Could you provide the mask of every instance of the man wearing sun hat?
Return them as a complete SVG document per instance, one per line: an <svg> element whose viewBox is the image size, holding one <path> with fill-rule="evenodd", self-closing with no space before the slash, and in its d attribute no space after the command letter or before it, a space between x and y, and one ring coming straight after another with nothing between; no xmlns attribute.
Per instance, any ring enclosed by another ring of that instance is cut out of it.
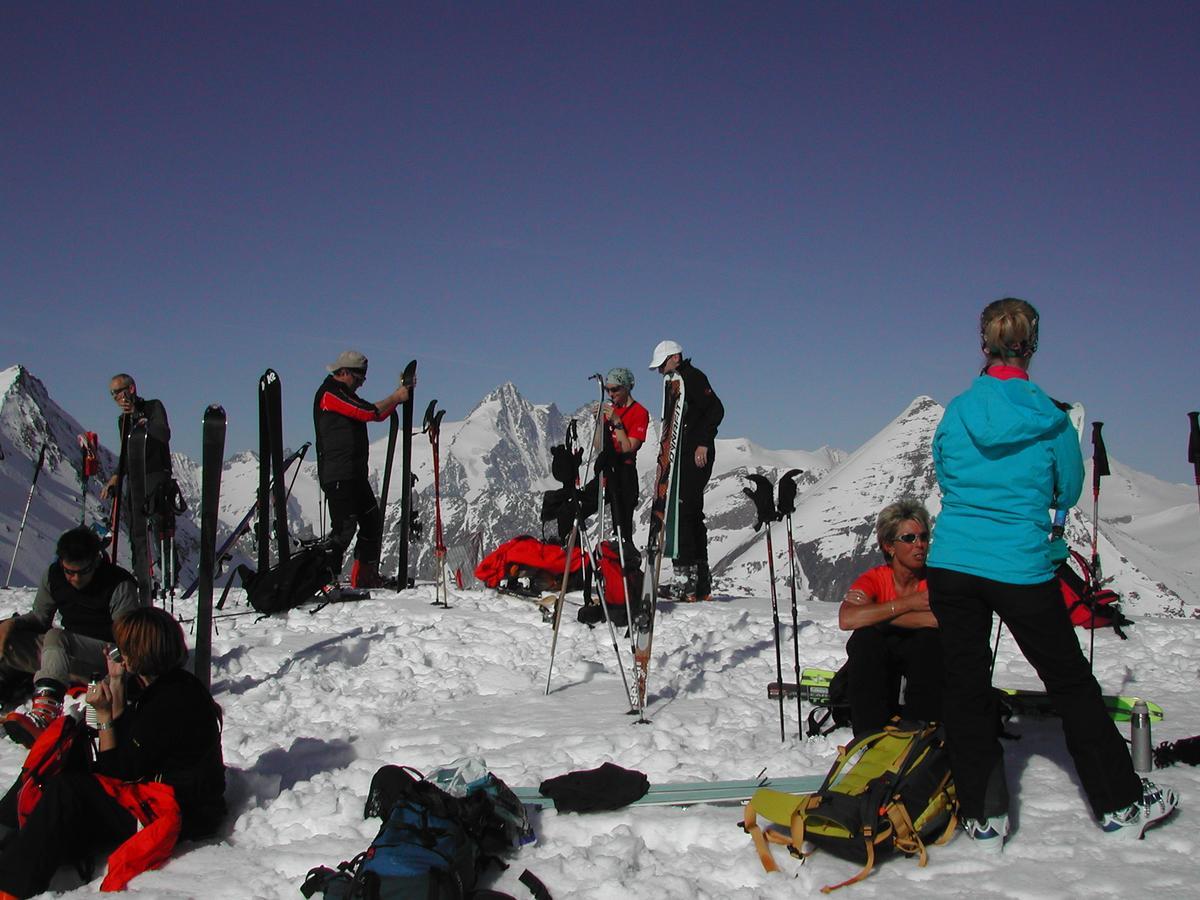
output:
<svg viewBox="0 0 1200 900"><path fill-rule="evenodd" d="M328 504L336 571L340 572L344 554L357 533L351 579L351 586L368 588L382 586L378 570L382 544L383 514L368 479L368 461L369 447L366 423L386 420L397 406L408 398L412 384L402 379L398 388L382 400L372 403L359 397L357 391L367 380L368 359L360 352L348 349L327 366L329 374L316 393L313 408L319 481Z"/></svg>
<svg viewBox="0 0 1200 900"><path fill-rule="evenodd" d="M688 602L711 599L711 579L707 550L707 535L703 505L705 488L712 473L715 456L715 438L724 414L723 404L712 388L706 375L683 356L683 347L674 340L663 340L654 349L649 368L665 375L676 373L683 379L684 403L678 460L680 468L679 491L679 542L673 565L679 598Z"/></svg>

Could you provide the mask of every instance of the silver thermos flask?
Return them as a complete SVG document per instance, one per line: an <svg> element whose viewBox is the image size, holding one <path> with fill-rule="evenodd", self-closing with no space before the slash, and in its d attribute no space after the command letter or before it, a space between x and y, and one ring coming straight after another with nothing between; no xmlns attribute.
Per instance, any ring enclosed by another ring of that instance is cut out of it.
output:
<svg viewBox="0 0 1200 900"><path fill-rule="evenodd" d="M1149 711L1145 700L1137 699L1133 704L1130 721L1131 737L1131 753L1133 765L1136 771L1140 773L1150 772L1153 766L1151 744L1151 728Z"/></svg>

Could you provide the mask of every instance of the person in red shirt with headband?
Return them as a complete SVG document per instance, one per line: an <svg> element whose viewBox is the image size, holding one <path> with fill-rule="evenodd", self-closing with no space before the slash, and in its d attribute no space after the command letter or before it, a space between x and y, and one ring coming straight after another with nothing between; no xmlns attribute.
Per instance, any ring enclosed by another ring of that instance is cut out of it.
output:
<svg viewBox="0 0 1200 900"><path fill-rule="evenodd" d="M378 568L382 546L383 514L368 479L368 453L367 422L385 421L397 406L406 400L413 385L402 378L399 387L382 400L372 403L359 397L357 391L366 382L368 359L359 351L345 351L327 368L330 373L315 394L313 409L319 482L328 504L336 572L340 573L344 554L357 533L351 579L352 586L365 588L382 586Z"/></svg>
<svg viewBox="0 0 1200 900"><path fill-rule="evenodd" d="M848 685L852 727L856 736L882 729L894 714L922 721L941 720L942 658L937 620L930 610L925 565L930 543L931 517L922 503L907 497L882 509L876 520L877 542L887 562L864 573L852 584L839 609L839 626L853 632L846 644ZM903 708L899 702L900 677L907 678Z"/></svg>

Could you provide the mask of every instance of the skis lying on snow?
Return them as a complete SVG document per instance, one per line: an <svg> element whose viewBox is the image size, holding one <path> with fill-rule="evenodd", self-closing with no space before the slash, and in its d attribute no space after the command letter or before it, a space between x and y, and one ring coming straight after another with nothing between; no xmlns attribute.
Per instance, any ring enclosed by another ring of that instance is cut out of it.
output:
<svg viewBox="0 0 1200 900"><path fill-rule="evenodd" d="M645 559L651 574L637 610L630 610L631 620L630 633L634 659L634 708L630 711L638 713L638 723L645 723L645 709L654 624L663 557L674 553L677 544L678 466L680 436L685 398L683 378L673 373L665 376L661 434Z"/></svg>
<svg viewBox="0 0 1200 900"><path fill-rule="evenodd" d="M782 692L784 696L795 696L815 706L826 706L829 701L829 685L835 673L830 670L815 668L806 668L802 671L798 692L795 682L782 682ZM1000 687L1005 702L1016 715L1047 716L1057 715L1049 695L1043 691ZM1104 695L1104 700L1110 715L1115 722L1126 722L1130 719L1133 705L1138 698L1122 695ZM1160 705L1147 701L1152 722L1162 721L1165 715ZM773 700L781 694L781 683L772 681L768 686L768 696Z"/></svg>
<svg viewBox="0 0 1200 900"><path fill-rule="evenodd" d="M750 799L756 790L765 787L786 793L799 794L812 793L820 789L825 779L825 775L810 775L778 778L764 778L707 782L683 782L652 785L644 796L629 805L651 806L656 805L688 805L744 802ZM553 808L552 800L540 794L536 787L518 787L513 789L519 800L524 804L540 808Z"/></svg>

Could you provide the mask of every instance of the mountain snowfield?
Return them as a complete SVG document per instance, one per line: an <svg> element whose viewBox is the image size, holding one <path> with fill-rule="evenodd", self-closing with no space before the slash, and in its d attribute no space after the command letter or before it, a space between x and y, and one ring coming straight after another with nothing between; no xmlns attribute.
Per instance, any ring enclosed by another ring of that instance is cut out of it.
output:
<svg viewBox="0 0 1200 900"><path fill-rule="evenodd" d="M779 705L765 694L776 673L764 534L753 532L753 510L741 493L747 471L805 470L793 527L801 569L797 638L801 666L837 667L844 657L845 634L836 625L835 597L843 580L876 561L869 526L878 507L905 492L938 504L926 447L942 409L929 398L919 398L857 451L766 451L743 439L722 439L707 501L721 593L712 604L661 603L651 668L647 725L633 725L621 674L629 665L628 641L619 635L619 658L606 628L589 629L573 621L578 595L569 596L548 696L545 692L551 632L531 603L482 590L455 590L448 610L434 605L431 585L317 609L311 606L259 621L236 588L214 638L213 685L226 717L223 740L229 772L230 819L215 840L180 847L162 869L135 878L129 893L152 898L294 898L308 868L347 859L367 846L379 824L361 817L370 776L388 762L427 770L465 756L481 756L498 776L516 787L609 761L645 772L653 783L825 773L848 732L801 740L794 700L785 704L787 739L779 739ZM1110 843L1094 828L1055 720L1015 719L1009 726L1021 739L1005 744L1016 828L1001 859L980 859L963 836L930 851L929 866L892 858L845 896L894 898L899 893L968 898L1123 896L1193 897L1199 840L1191 812L1200 797L1200 770L1179 764L1151 776L1181 792L1184 807L1140 844ZM528 867L557 898L781 898L810 893L852 874L854 866L822 853L803 866L778 853L782 873L763 873L734 805L686 808L643 807L589 815L542 813L532 819L538 839L483 882L519 898L530 896L516 879ZM1167 710L1154 732L1155 743L1196 735L1200 701L1195 691L1200 644L1196 566L1200 521L1190 486L1166 484L1114 463L1101 497L1101 556L1135 621L1125 642L1107 630L1095 634L1095 673L1105 691L1150 697ZM527 402L505 384L461 421L442 426L443 480L452 541L479 530L492 539L537 529L538 491L550 486L548 449L571 417ZM80 518L74 422L26 370L1 372L0 442L1 557L7 565L38 445L51 442L13 583L30 585L50 560L54 537ZM227 528L244 514L258 482L254 454L238 453L226 460L221 515ZM295 534L321 528L311 454L296 482L289 508ZM785 527L773 526L786 678L794 666ZM1008 637L999 642L996 683L1037 688L1037 679ZM413 461L427 533L418 551L429 554L431 462L427 440L417 437ZM25 754L16 744L0 743L0 782L14 779ZM1072 513L1070 536L1076 548L1090 547L1090 508ZM33 588L0 589L0 610L29 609ZM69 899L94 895L66 870L53 886ZM183 490L195 494L199 472L191 460L175 458ZM385 443L372 445L372 469L382 471ZM586 441L587 410L575 413ZM105 439L110 422L91 425ZM102 514L94 495L87 516Z"/></svg>
<svg viewBox="0 0 1200 900"><path fill-rule="evenodd" d="M827 447L814 451L764 449L743 438L719 438L706 504L716 590L728 595L769 594L764 531L754 532L755 510L742 492L750 471L775 479L790 468L802 469L793 528L800 597L839 601L852 578L879 558L872 536L874 515L902 494L920 497L936 513L940 503L928 448L943 408L928 397L919 397L852 454ZM561 441L569 420L576 420L584 447L590 442L594 414L588 406L565 416L553 405L532 405L509 383L488 394L463 420L442 423L441 484L446 544L465 548L477 543L486 552L517 534L543 534L539 516L542 491L557 485L550 474L550 445ZM1132 613L1190 615L1200 604L1200 519L1192 486L1166 483L1112 461L1114 475L1103 480L1099 547L1104 570ZM54 403L36 377L20 366L0 371L0 442L7 456L0 464L0 553L10 560L37 450L43 440L51 447L14 572L13 584L34 584L41 575L58 533L79 521L78 422ZM413 440L414 503L425 531L410 553L417 577L433 577L433 473L429 441L418 433ZM256 454L231 448L222 476L220 532L233 527L252 505L258 482ZM299 538L321 534L323 519L313 450L295 472L289 507L290 532ZM393 573L397 556L399 463L396 459L382 570ZM174 469L193 516L198 506L200 474L198 463L176 453ZM191 581L197 556L196 523L184 515L176 535L185 581ZM1069 536L1075 548L1087 552L1091 542L1090 504L1086 496L1070 518ZM637 458L643 498L637 520L644 535L655 459L645 450ZM772 535L779 578L790 572L785 525L776 522ZM386 428L378 425L370 462L372 477L380 483L386 459ZM97 479L90 487L87 520L102 520ZM652 419L648 445L658 440L657 405L646 396ZM114 422L92 423L102 442L116 434ZM246 537L234 562L254 560L253 541ZM103 450L103 478L112 470L114 455ZM178 431L186 417L173 410L167 404ZM288 436L296 447L311 434ZM285 402L297 402L285 384Z"/></svg>

